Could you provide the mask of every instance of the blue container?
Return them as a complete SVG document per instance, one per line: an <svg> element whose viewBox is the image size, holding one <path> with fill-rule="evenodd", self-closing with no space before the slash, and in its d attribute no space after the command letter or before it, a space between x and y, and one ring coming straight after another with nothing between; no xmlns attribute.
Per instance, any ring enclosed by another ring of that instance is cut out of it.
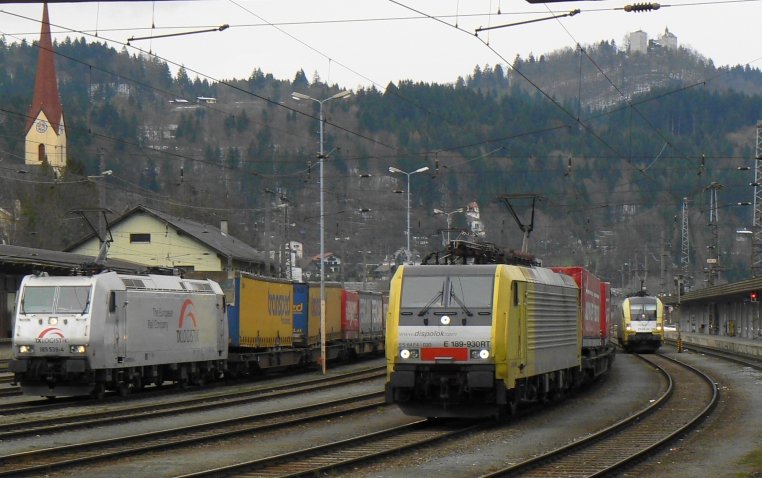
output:
<svg viewBox="0 0 762 478"><path fill-rule="evenodd" d="M309 292L308 284L304 283L294 283L293 296L293 346L306 346L308 339L308 314Z"/></svg>
<svg viewBox="0 0 762 478"><path fill-rule="evenodd" d="M222 282L221 285L225 293L227 302L227 313L229 336L229 347L240 347L240 315L241 311L240 296L240 275L234 279L229 279Z"/></svg>

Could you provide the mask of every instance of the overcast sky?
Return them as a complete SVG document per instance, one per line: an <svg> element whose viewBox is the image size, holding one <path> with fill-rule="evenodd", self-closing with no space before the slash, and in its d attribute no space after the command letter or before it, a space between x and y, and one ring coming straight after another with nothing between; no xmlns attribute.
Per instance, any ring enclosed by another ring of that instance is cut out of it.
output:
<svg viewBox="0 0 762 478"><path fill-rule="evenodd" d="M475 65L510 64L518 53L523 58L581 44L585 45L611 39L621 46L627 34L640 29L655 39L667 28L677 37L679 45L689 47L720 65L750 64L762 68L762 44L759 40L759 23L762 18L762 0L670 3L653 12L627 13L622 8L630 2L607 0L532 5L520 0L297 0L237 1L200 0L117 3L113 2L60 4L48 5L54 38L87 36L88 41L106 41L120 50L130 37L144 37L216 28L228 23L228 30L147 40L132 40L131 45L152 53L211 80L247 78L256 67L281 79L291 79L302 68L311 80L316 72L323 81L352 89L374 85L382 89L391 81L408 80L449 83L472 72ZM35 40L39 35L42 4L3 4L0 13L0 30L8 44L24 38ZM574 9L582 10L578 15L481 32L477 39L475 29L565 14Z"/></svg>

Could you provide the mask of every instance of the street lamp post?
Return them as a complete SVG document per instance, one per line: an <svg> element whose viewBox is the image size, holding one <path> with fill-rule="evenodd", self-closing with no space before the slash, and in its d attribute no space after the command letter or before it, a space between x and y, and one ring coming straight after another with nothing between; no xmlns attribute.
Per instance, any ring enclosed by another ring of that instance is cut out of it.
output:
<svg viewBox="0 0 762 478"><path fill-rule="evenodd" d="M451 215L457 213L462 213L464 208L459 208L450 212L445 212L442 210L435 208L433 211L435 215L446 215L447 227L447 244L449 244L450 240L451 219Z"/></svg>
<svg viewBox="0 0 762 478"><path fill-rule="evenodd" d="M296 100L310 100L319 103L319 151L320 201L320 295L321 309L320 313L321 343L321 355L322 373L326 375L326 342L325 283L325 276L324 237L325 233L324 214L324 158L325 160L323 137L323 125L324 121L323 112L323 104L331 100L345 98L351 96L351 91L344 90L324 99L317 99L301 93L293 92L291 96Z"/></svg>
<svg viewBox="0 0 762 478"><path fill-rule="evenodd" d="M392 173L398 173L407 175L407 245L406 252L409 259L412 257L411 253L410 238L411 240L410 231L410 179L411 175L422 172L428 171L429 167L426 166L411 172L406 172L396 167L390 166L388 171Z"/></svg>

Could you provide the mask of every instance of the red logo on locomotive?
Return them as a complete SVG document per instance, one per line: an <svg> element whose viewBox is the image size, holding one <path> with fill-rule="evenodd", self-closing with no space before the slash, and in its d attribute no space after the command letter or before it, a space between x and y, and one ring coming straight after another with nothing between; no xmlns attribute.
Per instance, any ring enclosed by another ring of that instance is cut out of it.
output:
<svg viewBox="0 0 762 478"><path fill-rule="evenodd" d="M36 343L63 343L67 341L64 335L62 330L56 327L47 327L41 331L35 340Z"/></svg>
<svg viewBox="0 0 762 478"><path fill-rule="evenodd" d="M194 305L191 299L186 299L182 305L179 320L177 334L177 343L199 343L199 334ZM187 324L186 323L186 319L190 319ZM189 328L183 328L187 325Z"/></svg>

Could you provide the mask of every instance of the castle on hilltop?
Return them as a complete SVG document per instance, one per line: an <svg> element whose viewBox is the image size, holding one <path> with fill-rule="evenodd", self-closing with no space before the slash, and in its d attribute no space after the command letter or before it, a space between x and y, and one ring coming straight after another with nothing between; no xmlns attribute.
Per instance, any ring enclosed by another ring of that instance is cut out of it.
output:
<svg viewBox="0 0 762 478"><path fill-rule="evenodd" d="M662 48L670 50L677 50L677 37L665 27L664 33L657 37L659 38L649 40L647 33L640 30L633 32L628 35L628 53L633 53L637 52L645 54L656 49Z"/></svg>

